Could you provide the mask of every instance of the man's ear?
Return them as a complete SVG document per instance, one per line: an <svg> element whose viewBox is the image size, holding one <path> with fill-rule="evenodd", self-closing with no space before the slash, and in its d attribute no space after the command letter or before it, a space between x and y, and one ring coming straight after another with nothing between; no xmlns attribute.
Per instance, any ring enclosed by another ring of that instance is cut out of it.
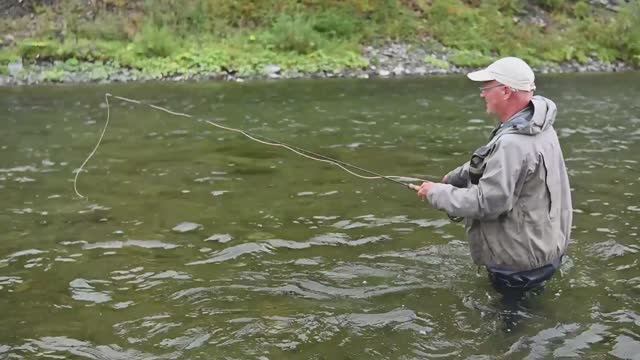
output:
<svg viewBox="0 0 640 360"><path fill-rule="evenodd" d="M503 88L503 98L506 100L512 97L516 92L513 88L506 86L504 87Z"/></svg>

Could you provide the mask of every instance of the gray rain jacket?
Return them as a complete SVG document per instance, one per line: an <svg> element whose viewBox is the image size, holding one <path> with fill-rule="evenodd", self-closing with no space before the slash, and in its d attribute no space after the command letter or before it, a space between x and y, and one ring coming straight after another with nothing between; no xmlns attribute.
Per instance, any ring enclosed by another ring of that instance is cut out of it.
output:
<svg viewBox="0 0 640 360"><path fill-rule="evenodd" d="M428 200L434 207L446 211L449 215L464 217L472 258L476 264L511 271L523 271L538 268L558 260L569 244L572 219L572 209L569 180L558 138L553 126L556 115L556 106L552 101L541 96L534 96L529 106L496 129L489 143L475 151L469 162L447 174L447 184L437 184L428 192ZM478 175L473 182L474 174Z"/></svg>

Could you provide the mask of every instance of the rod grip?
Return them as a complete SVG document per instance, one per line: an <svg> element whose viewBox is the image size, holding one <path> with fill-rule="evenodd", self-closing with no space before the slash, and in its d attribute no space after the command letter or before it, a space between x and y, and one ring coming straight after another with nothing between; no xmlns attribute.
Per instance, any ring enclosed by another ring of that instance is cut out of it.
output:
<svg viewBox="0 0 640 360"><path fill-rule="evenodd" d="M420 189L420 186L419 186L412 184L407 184L408 188L412 190L417 191Z"/></svg>

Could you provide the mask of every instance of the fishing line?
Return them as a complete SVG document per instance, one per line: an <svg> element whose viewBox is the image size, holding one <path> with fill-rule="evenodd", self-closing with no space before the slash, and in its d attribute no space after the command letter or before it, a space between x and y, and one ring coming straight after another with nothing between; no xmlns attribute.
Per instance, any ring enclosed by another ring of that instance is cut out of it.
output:
<svg viewBox="0 0 640 360"><path fill-rule="evenodd" d="M402 176L384 175L368 170L346 162L335 159L301 148L262 136L255 135L245 130L230 127L208 120L199 120L189 114L173 111L156 105L150 104L137 100L105 93L105 98L107 113L107 118L99 138L94 148L82 164L76 171L74 182L74 192L81 198L86 198L77 190L77 181L85 166L97 151L104 137L110 121L110 97L126 102L138 105L145 106L176 116L185 117L199 121L203 121L208 124L224 130L239 133L248 138L259 143L270 146L281 147L293 152L303 157L313 160L328 163L336 166L348 173L359 178L371 180L376 179L384 179L404 186L416 191L418 186L398 180L399 179L414 179L420 181L425 181L425 180ZM349 168L354 169L369 175L369 177L355 172Z"/></svg>

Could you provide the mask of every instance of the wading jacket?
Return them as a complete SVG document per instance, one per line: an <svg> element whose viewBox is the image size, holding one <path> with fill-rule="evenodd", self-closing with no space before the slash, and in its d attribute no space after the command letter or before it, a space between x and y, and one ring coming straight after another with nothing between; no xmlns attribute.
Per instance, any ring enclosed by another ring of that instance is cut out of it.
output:
<svg viewBox="0 0 640 360"><path fill-rule="evenodd" d="M447 184L437 184L428 192L428 200L435 208L446 211L449 215L464 217L471 255L476 264L489 267L513 271L531 270L556 261L564 252L569 243L572 218L572 209L569 180L557 134L553 127L556 115L556 106L551 100L535 95L528 106L493 131L491 140L473 153L470 161L447 174Z"/></svg>

